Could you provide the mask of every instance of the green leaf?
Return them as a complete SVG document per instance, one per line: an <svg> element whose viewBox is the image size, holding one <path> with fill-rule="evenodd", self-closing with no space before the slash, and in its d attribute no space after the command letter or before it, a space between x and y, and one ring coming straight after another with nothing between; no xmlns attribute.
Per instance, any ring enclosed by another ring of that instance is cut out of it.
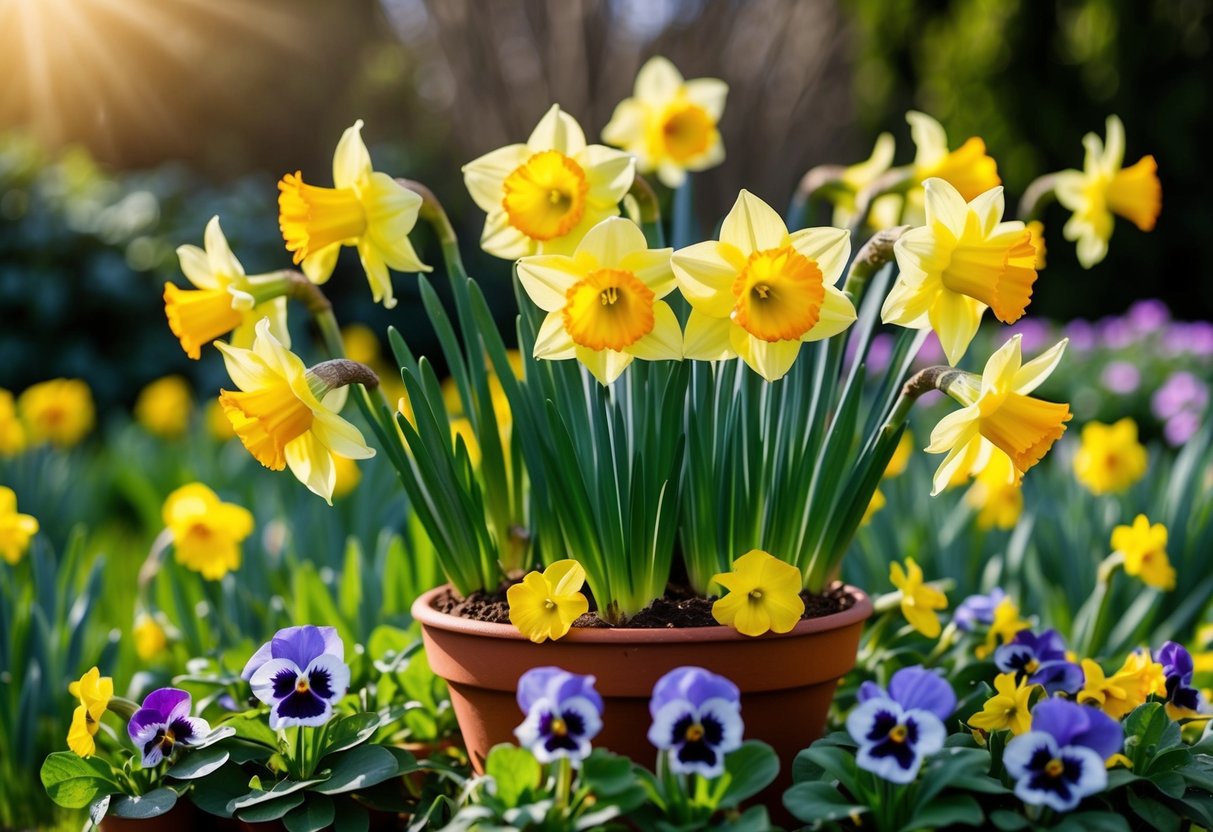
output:
<svg viewBox="0 0 1213 832"><path fill-rule="evenodd" d="M235 810L234 814L241 820L251 823L267 822L281 819L290 811L304 803L305 797L304 793L293 793L244 808Z"/></svg>
<svg viewBox="0 0 1213 832"><path fill-rule="evenodd" d="M277 782L269 790L255 789L242 796L231 801L228 807L229 811L238 812L242 809L275 800L285 795L290 795L326 781L327 777L320 777L301 781L285 780ZM241 818L245 816L241 813Z"/></svg>
<svg viewBox="0 0 1213 832"><path fill-rule="evenodd" d="M1030 823L1026 818L1021 815L1011 811L1003 809L999 809L991 813L989 817L990 822L998 829L1004 832L1018 832L1029 827Z"/></svg>
<svg viewBox="0 0 1213 832"><path fill-rule="evenodd" d="M231 754L223 747L212 747L204 749L191 751L166 772L166 776L181 780L186 780L204 777L216 771L229 760Z"/></svg>
<svg viewBox="0 0 1213 832"><path fill-rule="evenodd" d="M335 816L333 824L335 832L368 832L370 824L370 819L366 810L349 799L335 802Z"/></svg>
<svg viewBox="0 0 1213 832"><path fill-rule="evenodd" d="M1054 827L1055 832L1133 832L1127 820L1119 814L1108 812L1080 812L1068 816Z"/></svg>
<svg viewBox="0 0 1213 832"><path fill-rule="evenodd" d="M1125 738L1125 753L1133 763L1134 771L1147 775L1156 756L1169 749L1182 745L1181 729L1166 714L1164 706L1160 703L1153 702L1142 705L1133 710L1124 721Z"/></svg>
<svg viewBox="0 0 1213 832"><path fill-rule="evenodd" d="M368 745L355 748L347 752L331 758L327 761L332 767L328 779L313 790L322 794L339 794L371 786L396 776L399 772L397 758L384 747L376 745Z"/></svg>
<svg viewBox="0 0 1213 832"><path fill-rule="evenodd" d="M52 801L65 808L85 808L101 795L118 793L119 787L115 781L112 766L95 757L84 759L71 752L56 752L49 755L42 765L40 772L41 781Z"/></svg>
<svg viewBox="0 0 1213 832"><path fill-rule="evenodd" d="M309 794L303 804L289 811L283 819L288 832L319 832L332 824L335 816L335 811L332 799L322 794Z"/></svg>
<svg viewBox="0 0 1213 832"><path fill-rule="evenodd" d="M227 808L233 800L248 793L248 775L236 765L229 764L208 776L192 781L189 799L198 808L207 813L218 817L231 818L233 812Z"/></svg>
<svg viewBox="0 0 1213 832"><path fill-rule="evenodd" d="M966 826L977 826L983 823L984 816L980 806L971 795L945 795L936 797L929 805L915 813L911 821L902 827L902 832L911 832L918 829L938 829L955 825Z"/></svg>
<svg viewBox="0 0 1213 832"><path fill-rule="evenodd" d="M322 756L349 749L369 739L375 732L380 724L380 718L378 714L364 712L351 715L330 724L326 737L324 750Z"/></svg>
<svg viewBox="0 0 1213 832"><path fill-rule="evenodd" d="M728 784L719 804L719 808L733 808L745 800L757 794L773 782L779 772L779 760L773 749L767 744L755 740L745 741L740 748L726 756L725 768Z"/></svg>
<svg viewBox="0 0 1213 832"><path fill-rule="evenodd" d="M1151 828L1159 832L1178 832L1180 825L1180 819L1172 808L1152 798L1139 795L1135 789L1127 791L1129 807Z"/></svg>
<svg viewBox="0 0 1213 832"><path fill-rule="evenodd" d="M492 777L495 783L495 795L507 808L514 808L520 805L522 798L540 787L542 775L541 765L527 749L507 744L500 744L491 749L485 763L485 772L487 776Z"/></svg>
<svg viewBox="0 0 1213 832"><path fill-rule="evenodd" d="M794 817L806 823L812 823L820 821L835 821L856 818L868 812L868 807L851 803L832 784L820 782L802 782L791 787L783 796L783 804Z"/></svg>
<svg viewBox="0 0 1213 832"><path fill-rule="evenodd" d="M110 807L109 814L114 817L130 819L147 819L157 817L167 813L176 805L178 797L177 792L169 788L159 788L144 795L136 797L128 796L120 796L115 798Z"/></svg>
<svg viewBox="0 0 1213 832"><path fill-rule="evenodd" d="M613 754L602 749L594 749L582 764L578 782L590 788L591 792L598 796L609 796L622 793L636 785L637 781L633 771L633 764L628 758Z"/></svg>

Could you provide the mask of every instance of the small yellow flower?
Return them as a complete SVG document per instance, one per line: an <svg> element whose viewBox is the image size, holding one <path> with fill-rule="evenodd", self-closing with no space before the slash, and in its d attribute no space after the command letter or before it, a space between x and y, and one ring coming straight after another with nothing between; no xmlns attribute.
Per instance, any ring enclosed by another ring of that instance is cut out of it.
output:
<svg viewBox="0 0 1213 832"><path fill-rule="evenodd" d="M920 183L934 176L945 180L957 190L965 201L969 201L1001 184L995 160L987 154L984 142L980 137L971 137L958 149L949 152L946 133L940 122L923 113L911 110L906 116L916 148L916 155L914 163L915 177Z"/></svg>
<svg viewBox="0 0 1213 832"><path fill-rule="evenodd" d="M975 648L975 654L978 659L984 659L992 655L997 647L1011 642L1017 633L1029 627L1029 623L1021 618L1017 604L1010 597L1004 597L995 608L992 622L986 634L985 642Z"/></svg>
<svg viewBox="0 0 1213 832"><path fill-rule="evenodd" d="M100 726L100 720L106 711L110 700L113 696L113 682L111 677L101 677L97 667L93 667L78 680L69 684L69 694L80 700L80 705L75 709L67 740L70 750L82 757L91 757L96 751L94 738Z"/></svg>
<svg viewBox="0 0 1213 832"><path fill-rule="evenodd" d="M205 250L191 245L182 245L177 250L181 270L195 289L184 289L167 282L164 288L165 311L170 328L189 358L197 360L200 356L202 347L219 337L232 333L231 342L245 348L252 343L256 321L269 317L276 336L289 346L289 335L286 324L286 303L283 280L276 274L246 276L242 265L232 252L220 226L218 215L207 223L204 238Z"/></svg>
<svg viewBox="0 0 1213 832"><path fill-rule="evenodd" d="M168 440L182 437L188 428L190 415L193 405L193 397L189 384L181 375L170 375L151 382L140 393L133 408L136 421L152 434Z"/></svg>
<svg viewBox="0 0 1213 832"><path fill-rule="evenodd" d="M1095 132L1087 134L1082 141L1086 150L1083 171L1069 170L1057 174L1056 194L1060 203L1074 213L1063 229L1066 240L1077 240L1077 256L1082 266L1089 268L1105 258L1114 223L1113 215L1118 214L1134 223L1142 231L1152 231L1161 208L1161 188L1157 174L1157 165L1153 156L1145 156L1130 168L1123 168L1125 145L1124 127L1119 118L1113 114L1107 118L1106 145Z"/></svg>
<svg viewBox="0 0 1213 832"><path fill-rule="evenodd" d="M1122 493L1142 478L1146 473L1148 461L1146 449L1138 440L1137 424L1126 416L1110 426L1096 421L1085 424L1081 434L1081 445L1074 458L1074 469L1078 480L1094 494Z"/></svg>
<svg viewBox="0 0 1213 832"><path fill-rule="evenodd" d="M145 612L141 612L136 618L132 631L136 652L140 659L146 662L153 660L162 654L166 648L168 643L167 636L163 628L155 618Z"/></svg>
<svg viewBox="0 0 1213 832"><path fill-rule="evenodd" d="M14 398L10 391L0 388L0 458L13 456L21 452L26 447L26 439L25 430L17 414Z"/></svg>
<svg viewBox="0 0 1213 832"><path fill-rule="evenodd" d="M996 693L985 702L982 711L969 718L968 724L972 727L988 732L999 730L1009 730L1015 736L1031 730L1031 716L1029 704L1034 691L1039 686L1028 683L1026 677L1018 682L1016 673L1004 673L997 676L994 681Z"/></svg>
<svg viewBox="0 0 1213 832"><path fill-rule="evenodd" d="M511 586L507 591L510 621L522 634L536 644L549 639L557 640L566 634L576 619L588 611L588 601L581 591L586 575L583 567L574 560L566 559L552 563L543 572L533 571L527 574L521 583Z"/></svg>
<svg viewBox="0 0 1213 832"><path fill-rule="evenodd" d="M878 487L873 493L872 497L869 502L861 519L860 524L862 526L868 525L875 514L884 509L887 504L887 499Z"/></svg>
<svg viewBox="0 0 1213 832"><path fill-rule="evenodd" d="M1023 498L1020 479L1008 455L1004 453L990 454L989 461L977 475L975 481L965 495L966 503L977 510L976 522L979 528L985 530L995 527L1004 530L1013 529L1023 510Z"/></svg>
<svg viewBox="0 0 1213 832"><path fill-rule="evenodd" d="M1131 526L1121 525L1112 530L1111 545L1113 550L1123 553L1125 574L1138 577L1149 586L1168 591L1175 589L1176 573L1170 563L1166 550L1168 534L1167 528L1161 523L1151 525L1146 515L1139 513Z"/></svg>
<svg viewBox="0 0 1213 832"><path fill-rule="evenodd" d="M937 638L941 632L941 626L936 611L947 609L947 599L944 593L924 583L922 570L913 558L907 556L904 569L901 563L893 562L890 566L890 582L901 591L900 607L904 616L913 628L928 638Z"/></svg>
<svg viewBox="0 0 1213 832"><path fill-rule="evenodd" d="M88 386L83 380L58 378L36 384L26 389L18 399L17 405L26 429L27 438L31 444L49 442L61 448L71 447L79 442L94 426L95 413L93 400Z"/></svg>
<svg viewBox="0 0 1213 832"><path fill-rule="evenodd" d="M857 197L890 169L894 157L895 143L893 136L887 132L878 136L871 155L866 161L845 167L840 180L841 188L832 196L834 203L832 223L835 227L847 228L856 220ZM887 228L897 223L903 201L900 195L889 194L877 198L870 208L869 224L876 228Z"/></svg>
<svg viewBox="0 0 1213 832"><path fill-rule="evenodd" d="M883 322L911 328L935 330L950 364L956 365L965 353L988 306L1003 323L1013 323L1025 314L1037 276L1031 234L1021 221L1003 221L1004 201L1002 188L991 189L966 202L959 191L943 179L932 178L925 181L926 225L909 230L894 245L900 275L881 307Z"/></svg>
<svg viewBox="0 0 1213 832"><path fill-rule="evenodd" d="M31 538L39 531L39 523L33 516L17 513L17 501L16 494L11 488L0 486L0 556L11 565L16 565L21 559L28 548Z"/></svg>
<svg viewBox="0 0 1213 832"><path fill-rule="evenodd" d="M805 606L801 597L802 577L800 570L793 565L780 560L762 550L752 550L733 562L733 571L714 575L712 581L728 590L728 594L713 604L712 613L716 621L725 626L732 626L743 635L758 636L767 632L786 633L793 629L804 614Z"/></svg>
<svg viewBox="0 0 1213 832"><path fill-rule="evenodd" d="M1089 659L1084 659L1081 664L1084 675L1084 687L1076 696L1078 703L1097 706L1112 718L1120 720L1135 708L1144 703L1152 693L1165 693L1165 678L1161 665L1152 661L1147 651L1135 651L1129 654L1121 668L1111 676L1107 676L1099 664Z"/></svg>
<svg viewBox="0 0 1213 832"><path fill-rule="evenodd" d="M522 258L518 264L518 278L531 300L548 313L536 335L534 358L554 360L576 358L604 385L612 383L634 359L672 360L682 358L682 332L674 312L663 298L676 288L670 265L671 249L648 250L642 231L628 219L608 218L587 232L572 256L549 254Z"/></svg>
<svg viewBox="0 0 1213 832"><path fill-rule="evenodd" d="M254 523L252 514L246 509L234 504L222 502L211 489L200 483L192 483L177 489L168 496L162 509L163 522L171 532L178 562L199 573L208 580L218 580L230 571L238 570L241 562L240 542L253 531Z"/></svg>
<svg viewBox="0 0 1213 832"><path fill-rule="evenodd" d="M1117 767L1132 769L1132 762L1128 757L1121 753L1116 753L1107 759L1105 764L1107 769L1111 769Z"/></svg>
<svg viewBox="0 0 1213 832"><path fill-rule="evenodd" d="M235 433L231 423L225 415L223 407L218 399L210 399L205 408L204 419L208 433L215 439L221 442L225 442L235 437Z"/></svg>
<svg viewBox="0 0 1213 832"><path fill-rule="evenodd" d="M676 67L664 57L654 56L645 63L636 77L633 97L624 100L618 104L610 121L602 131L603 141L622 148L636 157L638 170L642 173L656 172L661 182L671 188L678 188L685 180L687 171L700 171L719 165L726 155L717 126L724 109L728 86L719 79L703 78L686 81Z"/></svg>
<svg viewBox="0 0 1213 832"><path fill-rule="evenodd" d="M362 474L358 464L352 459L340 456L334 456L333 461L335 469L335 481L333 495L334 499L339 499L350 493L357 487L361 480Z"/></svg>
<svg viewBox="0 0 1213 832"><path fill-rule="evenodd" d="M465 184L477 205L488 214L480 244L487 253L510 261L533 254L571 254L588 231L604 219L619 215L619 204L633 183L635 162L631 155L600 145L587 145L581 128L572 117L553 104L524 144L503 146L463 166Z"/></svg>
<svg viewBox="0 0 1213 832"><path fill-rule="evenodd" d="M963 371L947 383L946 393L962 404L963 408L944 417L933 430L927 453L948 453L934 475L933 496L948 487L957 469L970 460L974 444L988 439L998 452L1008 456L1015 475L1020 476L1036 464L1062 435L1071 416L1068 405L1047 402L1030 396L1031 392L1051 374L1062 357L1067 341L1063 340L1034 360L1023 365L1020 347L1021 336L1017 334L996 351L988 361L981 377Z"/></svg>
<svg viewBox="0 0 1213 832"><path fill-rule="evenodd" d="M416 223L423 199L385 173L374 171L368 151L361 137L362 119L345 131L335 151L333 165L333 188L304 184L300 172L285 175L279 183L279 221L287 250L293 252L293 259L314 283L322 284L331 277L341 245L356 246L375 301L390 309L396 305L388 269L404 272L428 272L432 269L420 261L408 237Z"/></svg>
<svg viewBox="0 0 1213 832"><path fill-rule="evenodd" d="M288 466L301 483L330 503L335 483L334 455L362 459L374 456L359 430L337 414L346 397L344 388L329 390L307 370L302 361L279 343L269 330L268 319L257 324L257 336L251 351L219 343L227 370L240 392L221 391L219 400L236 434L249 452L265 467L278 471Z"/></svg>
<svg viewBox="0 0 1213 832"><path fill-rule="evenodd" d="M782 219L769 205L744 189L722 224L719 241L705 241L674 252L671 264L680 289L691 307L685 334L685 358L713 361L740 356L748 366L770 382L783 378L797 358L802 343L824 339L844 331L857 317L851 301L835 285L842 275L850 253L849 233L835 228L804 229L790 234Z"/></svg>

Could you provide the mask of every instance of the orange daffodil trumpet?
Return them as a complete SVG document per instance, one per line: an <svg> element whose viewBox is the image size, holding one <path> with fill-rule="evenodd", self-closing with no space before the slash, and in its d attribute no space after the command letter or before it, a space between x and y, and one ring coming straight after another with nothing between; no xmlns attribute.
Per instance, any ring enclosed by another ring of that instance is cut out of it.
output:
<svg viewBox="0 0 1213 832"><path fill-rule="evenodd" d="M956 468L964 462L972 444L987 440L1009 457L1013 473L1019 477L1038 462L1061 436L1071 415L1068 405L1047 402L1028 395L1050 375L1060 361L1068 340L1064 339L1036 359L1022 364L1020 335L1015 335L991 356L981 376L959 371L949 372L940 383L940 388L965 407L942 418L933 430L927 452L948 454L934 476L933 496L946 488Z"/></svg>
<svg viewBox="0 0 1213 832"><path fill-rule="evenodd" d="M709 78L685 80L675 66L664 57L654 56L645 63L636 77L633 97L625 99L618 104L610 121L602 131L602 140L635 155L640 173L656 172L661 182L668 187L677 188L685 182L687 171L700 171L719 165L726 155L717 125L723 112L728 91L728 85L719 79Z"/></svg>
<svg viewBox="0 0 1213 832"><path fill-rule="evenodd" d="M278 471L289 466L293 474L312 491L331 503L335 482L334 456L362 459L374 456L359 430L337 414L346 398L344 388L329 383L317 373L317 368L309 369L273 336L268 320L263 320L256 325L256 336L252 349L243 349L219 342L215 345L221 350L228 372L238 391L221 391L219 401L238 438L262 466Z"/></svg>
<svg viewBox="0 0 1213 832"><path fill-rule="evenodd" d="M219 217L213 216L207 225L204 236L205 250L191 245L182 245L177 250L181 270L195 289L184 289L167 282L164 288L165 309L170 328L189 358L198 360L203 346L232 332L231 343L244 348L252 344L256 321L267 318L276 337L286 345L290 344L286 321L286 281L277 273L247 277L241 264L232 252L220 226Z"/></svg>
<svg viewBox="0 0 1213 832"><path fill-rule="evenodd" d="M670 267L671 249L648 250L643 232L628 219L608 218L589 231L571 256L550 254L525 257L518 264L518 277L529 298L548 313L537 334L534 349L535 358L558 360L576 357L604 385L612 383L636 356L647 360L682 359L682 333L676 316L664 298L676 287Z"/></svg>
<svg viewBox="0 0 1213 832"><path fill-rule="evenodd" d="M985 309L989 306L1000 321L1013 324L1025 313L1037 275L1031 235L1021 221L1002 222L1004 199L1001 187L991 189L966 202L961 193L944 179L932 178L925 181L926 225L906 232L894 246L900 275L882 305L883 322L917 329L932 328L938 336L949 363L954 366L962 358L976 332Z"/></svg>
<svg viewBox="0 0 1213 832"><path fill-rule="evenodd" d="M587 145L583 131L575 119L553 104L524 144L513 144L488 153L462 167L466 186L477 205L488 214L481 239L481 247L488 253L509 261L533 254L571 254L588 231L605 218L619 216L619 203L632 185L636 160L629 154L599 145Z"/></svg>
<svg viewBox="0 0 1213 832"><path fill-rule="evenodd" d="M835 284L844 271L850 252L849 233L835 228L808 228L790 234L782 219L769 205L744 189L721 226L720 240L699 243L675 252L672 259L673 274L692 309L686 325L684 353L687 358L715 361L739 356L754 370L770 382L782 378L794 364L802 343L824 339L845 330L857 318L852 303Z"/></svg>
<svg viewBox="0 0 1213 832"><path fill-rule="evenodd" d="M1074 213L1063 228L1063 236L1068 240L1077 241L1077 254L1080 264L1088 269L1105 258L1116 214L1131 221L1142 231L1152 231L1161 209L1161 189L1154 157L1148 154L1129 168L1124 168L1125 137L1123 124L1116 115L1107 118L1105 143L1094 133L1089 133L1082 139L1086 151L1083 171L1067 170L1057 174L1055 189L1059 202Z"/></svg>
<svg viewBox="0 0 1213 832"><path fill-rule="evenodd" d="M417 220L422 198L386 174L373 170L369 153L361 137L362 120L358 120L342 136L335 151L333 163L333 189L305 184L299 171L284 176L279 183L280 227L288 250L312 282L322 284L331 276L341 246L355 246L369 282L374 300L391 309L395 304L388 268L405 272L427 272L432 269L420 261L408 237Z"/></svg>

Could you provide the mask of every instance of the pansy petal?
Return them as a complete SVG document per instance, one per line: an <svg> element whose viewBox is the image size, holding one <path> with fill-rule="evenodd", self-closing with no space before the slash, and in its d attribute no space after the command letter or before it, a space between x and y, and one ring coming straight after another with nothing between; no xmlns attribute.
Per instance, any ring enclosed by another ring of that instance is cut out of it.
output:
<svg viewBox="0 0 1213 832"><path fill-rule="evenodd" d="M331 702L336 702L345 696L349 688L350 678L350 669L341 658L325 653L315 658L306 668L303 675L307 678L309 686L318 696Z"/></svg>
<svg viewBox="0 0 1213 832"><path fill-rule="evenodd" d="M294 686L294 680L302 673L302 669L293 661L283 658L275 658L262 663L252 675L249 680L250 687L254 696L263 703L272 704L280 698L279 694L286 687L282 680L291 677L291 690Z"/></svg>

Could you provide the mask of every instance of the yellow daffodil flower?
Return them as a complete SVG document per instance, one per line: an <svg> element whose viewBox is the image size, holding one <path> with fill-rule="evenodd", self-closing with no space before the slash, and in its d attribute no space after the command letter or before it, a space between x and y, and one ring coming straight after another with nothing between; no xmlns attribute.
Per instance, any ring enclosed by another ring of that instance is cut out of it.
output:
<svg viewBox="0 0 1213 832"><path fill-rule="evenodd" d="M333 163L333 189L305 184L299 171L285 175L279 183L279 221L287 250L293 252L293 260L314 283L322 284L331 277L341 245L356 247L375 301L390 309L396 305L388 269L404 272L428 272L432 269L420 261L408 237L416 223L423 199L387 174L373 170L369 153L361 137L362 119L345 131L336 148Z"/></svg>
<svg viewBox="0 0 1213 832"><path fill-rule="evenodd" d="M132 631L136 652L140 659L146 662L154 660L164 652L167 647L168 641L167 636L163 628L155 618L145 612L141 612L136 618Z"/></svg>
<svg viewBox="0 0 1213 832"><path fill-rule="evenodd" d="M906 557L904 569L901 563L893 562L890 566L890 581L901 593L900 607L904 616L913 628L928 638L937 638L941 632L941 626L936 611L947 609L947 599L944 593L924 583L922 569L912 557Z"/></svg>
<svg viewBox="0 0 1213 832"><path fill-rule="evenodd" d="M355 323L341 328L341 337L346 358L369 366L375 364L379 361L381 353L381 345L378 337L371 328L363 324Z"/></svg>
<svg viewBox="0 0 1213 832"><path fill-rule="evenodd" d="M847 228L856 220L857 196L871 186L891 168L895 150L895 141L890 133L882 133L877 138L871 156L865 161L846 167L838 183L842 187L832 196L834 203L833 226ZM887 228L897 224L903 203L902 195L887 194L877 198L869 208L868 225L877 229Z"/></svg>
<svg viewBox="0 0 1213 832"><path fill-rule="evenodd" d="M1034 259L1033 266L1038 273L1047 266L1047 249L1044 236L1044 224L1038 220L1033 220L1026 223L1026 227L1030 235L1030 242L1034 251Z"/></svg>
<svg viewBox="0 0 1213 832"><path fill-rule="evenodd" d="M193 397L189 384L181 375L170 375L151 382L140 392L134 407L135 420L150 433L165 439L173 439L182 437L188 428L190 415L193 405Z"/></svg>
<svg viewBox="0 0 1213 832"><path fill-rule="evenodd" d="M218 342L228 372L240 392L221 391L219 400L237 436L258 462L274 471L289 467L298 480L330 504L335 483L334 455L363 460L374 455L358 429L337 414L346 397L344 388L330 389L271 334L268 319L257 324L257 333L252 350L241 349Z"/></svg>
<svg viewBox="0 0 1213 832"><path fill-rule="evenodd" d="M177 489L170 494L162 508L163 521L172 535L177 561L209 580L219 580L226 574L239 568L241 560L240 542L253 532L254 524L253 516L247 509L231 503L225 503L208 487L201 483L192 483Z"/></svg>
<svg viewBox="0 0 1213 832"><path fill-rule="evenodd" d="M251 346L256 322L269 317L275 336L289 346L289 335L286 323L286 280L278 274L246 276L242 265L232 252L221 228L218 216L213 216L207 225L204 236L205 250L191 245L182 245L177 250L181 270L195 289L184 289L167 282L164 288L165 309L169 327L190 359L199 359L202 346L232 332L231 343L241 347Z"/></svg>
<svg viewBox="0 0 1213 832"><path fill-rule="evenodd" d="M9 391L0 387L0 458L14 456L24 450L26 443L25 429L18 417L13 394Z"/></svg>
<svg viewBox="0 0 1213 832"><path fill-rule="evenodd" d="M733 571L714 575L712 581L728 590L728 594L713 603L712 614L717 622L725 626L731 626L743 635L758 636L767 632L786 633L793 629L804 614L805 606L800 594L803 576L798 568L760 550L752 550L733 562Z"/></svg>
<svg viewBox="0 0 1213 832"><path fill-rule="evenodd" d="M1148 459L1146 448L1138 441L1137 423L1126 417L1111 425L1091 421L1084 426L1081 433L1081 445L1074 458L1074 470L1079 481L1093 494L1122 493L1142 478L1147 471Z"/></svg>
<svg viewBox="0 0 1213 832"><path fill-rule="evenodd" d="M517 270L520 282L533 302L548 313L535 339L535 358L554 360L577 358L603 386L612 383L634 359L661 360L682 359L682 332L672 308L662 299L676 287L670 265L671 249L648 250L643 232L628 219L609 218L588 231L572 255L546 254L520 259Z"/></svg>
<svg viewBox="0 0 1213 832"><path fill-rule="evenodd" d="M97 667L93 667L78 680L69 684L69 694L80 700L80 705L75 709L67 738L69 749L81 757L91 757L96 751L94 738L100 726L100 720L106 711L110 700L113 696L113 682L111 677L101 677Z"/></svg>
<svg viewBox="0 0 1213 832"><path fill-rule="evenodd" d="M1078 693L1076 698L1079 703L1097 706L1113 719L1120 720L1134 709L1145 702L1150 695L1156 693L1165 693L1165 676L1161 666L1151 660L1148 651L1135 651L1129 654L1121 668L1111 676L1107 676L1100 665L1091 659L1084 659L1081 663L1084 675L1084 687Z"/></svg>
<svg viewBox="0 0 1213 832"><path fill-rule="evenodd" d="M1162 523L1152 525L1145 514L1138 514L1131 526L1122 525L1114 528L1110 542L1113 549L1124 555L1124 571L1129 575L1138 577L1148 585L1168 592L1175 588L1176 574L1165 551L1168 537L1168 530Z"/></svg>
<svg viewBox="0 0 1213 832"><path fill-rule="evenodd" d="M584 568L574 560L567 559L553 562L543 572L533 571L527 574L521 582L506 589L510 621L522 634L536 644L549 639L556 640L567 634L574 621L588 611L588 599L580 592L586 577Z"/></svg>
<svg viewBox="0 0 1213 832"><path fill-rule="evenodd" d="M1017 633L1029 627L1029 623L1021 618L1018 606L1010 597L1004 597L994 609L992 622L987 631L985 641L975 649L975 654L978 659L985 659L992 655L997 647L1011 642Z"/></svg>
<svg viewBox="0 0 1213 832"><path fill-rule="evenodd" d="M510 261L533 254L571 254L588 231L604 219L619 215L619 204L633 183L635 159L629 154L599 145L587 145L581 128L572 117L553 104L524 144L509 145L482 156L462 167L466 186L477 205L488 214L481 239L481 247L488 253Z"/></svg>
<svg viewBox="0 0 1213 832"><path fill-rule="evenodd" d="M844 271L851 250L848 232L833 228L811 228L789 234L783 220L768 204L744 189L722 224L719 241L706 241L675 251L671 262L680 290L692 307L685 331L685 357L700 360L723 360L737 356L768 381L776 381L786 374L799 354L801 343L824 339L844 331L857 317L851 301L835 285Z"/></svg>
<svg viewBox="0 0 1213 832"><path fill-rule="evenodd" d="M636 77L633 97L624 100L618 104L610 121L602 131L602 138L606 143L622 148L636 157L638 170L642 173L656 172L661 182L671 188L678 188L685 180L687 171L700 171L719 165L726 155L717 126L724 109L728 86L722 80L711 78L684 80L677 68L666 57L654 56L645 63Z"/></svg>
<svg viewBox="0 0 1213 832"><path fill-rule="evenodd" d="M988 462L977 475L973 484L965 495L965 502L977 511L976 521L979 528L985 530L995 527L1004 530L1012 529L1018 521L1023 509L1023 497L1020 485L1021 480L1008 455L1004 453L991 453Z"/></svg>
<svg viewBox="0 0 1213 832"><path fill-rule="evenodd" d="M948 453L935 473L933 495L945 490L955 471L972 451L971 445L985 438L1009 458L1015 475L1021 476L1042 458L1065 431L1065 424L1071 417L1068 405L1052 403L1031 397L1030 393L1051 374L1060 360L1068 341L1064 339L1033 361L1022 364L1020 337L1017 333L991 356L981 376L960 372L947 384L945 392L963 405L962 409L944 417L933 430L927 453Z"/></svg>
<svg viewBox="0 0 1213 832"><path fill-rule="evenodd" d="M30 515L18 513L16 493L10 488L0 485L0 556L9 564L15 566L23 557L33 536L39 531L39 524L36 518Z"/></svg>
<svg viewBox="0 0 1213 832"><path fill-rule="evenodd" d="M882 308L883 322L918 329L933 328L951 365L959 363L974 336L987 306L1004 323L1014 323L1025 313L1037 275L1030 231L1019 221L1003 222L1004 202L1002 188L991 189L966 202L956 188L943 179L932 178L925 181L926 225L906 232L893 246L900 273Z"/></svg>
<svg viewBox="0 0 1213 832"><path fill-rule="evenodd" d="M61 448L73 447L94 427L95 411L91 391L83 380L58 378L32 385L19 396L17 405L26 429L26 435L30 444L50 443Z"/></svg>
<svg viewBox="0 0 1213 832"><path fill-rule="evenodd" d="M1077 241L1077 256L1083 266L1088 269L1105 258L1116 214L1130 220L1142 231L1152 231L1161 209L1161 189L1154 157L1147 155L1129 168L1123 168L1125 145L1124 127L1119 118L1113 114L1107 118L1106 145L1096 133L1088 133L1083 140L1085 155L1083 171L1069 170L1057 174L1055 191L1059 202L1074 213L1062 230L1066 240Z"/></svg>
<svg viewBox="0 0 1213 832"><path fill-rule="evenodd" d="M223 408L218 399L213 399L207 402L204 413L204 420L208 433L216 440L224 442L235 437L235 433L230 422L226 416Z"/></svg>
<svg viewBox="0 0 1213 832"><path fill-rule="evenodd" d="M999 730L1008 730L1015 736L1031 730L1030 701L1034 692L1039 686L1028 683L1026 677L1018 682L1016 673L1004 673L997 676L994 681L995 695L986 700L982 711L969 718L968 723L971 727L988 732Z"/></svg>
<svg viewBox="0 0 1213 832"><path fill-rule="evenodd" d="M953 186L967 202L1001 184L995 160L987 154L984 142L980 137L971 137L958 149L949 152L946 132L940 123L925 113L911 111L905 116L911 128L911 136L916 148L914 164L915 177L920 183L932 177L941 178Z"/></svg>

